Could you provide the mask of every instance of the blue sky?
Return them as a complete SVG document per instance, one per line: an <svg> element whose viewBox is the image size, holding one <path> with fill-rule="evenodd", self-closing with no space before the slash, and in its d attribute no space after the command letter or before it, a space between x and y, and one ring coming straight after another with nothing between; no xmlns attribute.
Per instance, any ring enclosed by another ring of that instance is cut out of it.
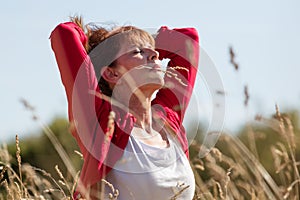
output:
<svg viewBox="0 0 300 200"><path fill-rule="evenodd" d="M1 60L0 69L0 86L1 92L0 117L0 142L12 139L17 134L23 137L36 132L40 129L39 125L31 119L29 112L24 109L19 100L21 98L25 98L35 107L40 118L47 123L57 115L67 117L67 106L64 92L49 41L49 36L54 27L59 23L68 20L69 16L76 14L82 15L86 22L115 23L120 25L129 24L144 28L159 28L162 24L171 27L182 27L191 26L198 29L202 47L214 62L217 70L221 77L226 94L226 115L224 123L225 130L232 132L245 121L254 119L255 114L270 115L274 110L274 106L277 102L282 109L299 108L300 100L300 87L297 83L300 72L299 50L300 44L300 15L299 11L300 2L295 0L280 1L275 0L243 2L235 0L219 1L214 0L210 1L195 0L191 1L160 1L156 0L148 1L107 1L103 3L99 1L60 1L56 0L48 1L11 1L3 2L0 9L1 25L0 40L1 44L0 55ZM229 52L228 47L232 45L237 55L236 60L240 64L240 69L237 73L229 63ZM198 115L206 124L208 109L209 99L200 101L200 110ZM250 99L248 108L243 107L243 87L246 83L249 87ZM209 96L200 92L200 95Z"/></svg>

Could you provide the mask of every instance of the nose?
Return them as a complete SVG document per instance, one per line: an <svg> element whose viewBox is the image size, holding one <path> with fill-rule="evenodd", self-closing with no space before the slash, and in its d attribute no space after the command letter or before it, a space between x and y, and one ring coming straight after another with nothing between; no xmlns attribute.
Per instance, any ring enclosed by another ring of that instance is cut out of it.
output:
<svg viewBox="0 0 300 200"><path fill-rule="evenodd" d="M149 61L153 61L158 60L159 56L159 55L158 51L157 51L153 49L149 49L151 48L147 49L148 51L148 59Z"/></svg>

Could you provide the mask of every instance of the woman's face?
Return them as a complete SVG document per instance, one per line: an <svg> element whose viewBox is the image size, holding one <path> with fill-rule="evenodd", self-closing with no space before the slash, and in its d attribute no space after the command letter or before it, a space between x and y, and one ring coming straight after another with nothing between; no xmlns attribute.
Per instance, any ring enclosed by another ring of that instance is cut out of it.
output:
<svg viewBox="0 0 300 200"><path fill-rule="evenodd" d="M132 91L138 88L143 92L153 92L158 89L162 87L164 83L163 78L163 71L162 71L158 53L153 46L147 43L136 44L132 42L125 42L120 50L119 55L121 55L117 58L115 67L113 68L119 73L120 77L119 82L125 82L130 85Z"/></svg>
<svg viewBox="0 0 300 200"><path fill-rule="evenodd" d="M160 63L158 57L159 56L157 51L155 51L154 47L147 43L143 44L138 44L130 43L126 42L126 43L122 45L121 50L120 48L119 56L116 61L117 66L121 66L125 68L126 70L130 70L136 67L143 65L152 65L153 67L160 68Z"/></svg>

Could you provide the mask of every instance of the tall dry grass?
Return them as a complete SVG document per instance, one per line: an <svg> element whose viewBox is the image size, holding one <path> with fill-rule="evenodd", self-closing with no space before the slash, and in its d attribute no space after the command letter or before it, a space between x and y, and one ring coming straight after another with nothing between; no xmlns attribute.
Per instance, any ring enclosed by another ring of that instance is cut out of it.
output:
<svg viewBox="0 0 300 200"><path fill-rule="evenodd" d="M212 149L208 155L202 159L194 157L191 161L195 171L196 182L198 186L195 199L284 199L299 199L300 176L299 176L300 162L296 160L296 151L295 134L289 118L280 116L279 111L277 114L278 119L266 119L261 117L259 119L275 130L281 136L281 140L277 141L274 145L270 145L268 148L272 155L274 163L272 171L267 171L261 163L257 156L236 137L226 134L221 135L218 143L226 150L226 155L217 148ZM273 171L280 176L280 181L275 182L274 178L270 176ZM191 147L193 149L199 149L199 144L194 143ZM253 130L249 127L249 131L253 135Z"/></svg>
<svg viewBox="0 0 300 200"><path fill-rule="evenodd" d="M275 117L269 119L258 116L257 120L276 131L274 134L278 134L281 138L268 148L274 160L273 171L280 176L280 181L275 182L274 178L270 176L270 171L266 170L257 157L254 150L247 147L236 137L225 133L220 136L217 146L210 151L205 157L201 159L196 156L191 157L190 162L194 171L197 188L194 199L257 199L261 200L266 199L299 199L300 178L299 174L300 162L296 158L296 152L297 146L294 129L291 121L286 115L282 115L277 108ZM78 172L74 175L72 180L67 180L60 170L58 166L54 166L59 178L55 179L52 175L43 170L22 162L21 156L22 152L19 139L16 136L16 156L10 155L5 144L0 147L0 199L67 199L71 199L78 179ZM112 188L111 199L117 199L118 195L118 191L107 180L102 182ZM190 147L191 154L200 151L201 144L193 142ZM176 192L171 199L177 199L185 188ZM251 127L247 127L252 136L256 134ZM13 159L17 160L15 166L13 164ZM255 140L256 136L251 138ZM222 152L226 150L226 154Z"/></svg>

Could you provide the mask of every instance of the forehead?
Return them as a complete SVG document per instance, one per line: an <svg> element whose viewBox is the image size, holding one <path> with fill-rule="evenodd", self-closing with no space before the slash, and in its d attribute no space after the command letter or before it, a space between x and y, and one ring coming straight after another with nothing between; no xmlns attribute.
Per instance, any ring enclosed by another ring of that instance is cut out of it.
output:
<svg viewBox="0 0 300 200"><path fill-rule="evenodd" d="M155 43L153 38L148 32L141 30L132 30L125 33L122 33L122 34L120 42L120 52L125 53L132 50L136 48L153 48L155 47Z"/></svg>
<svg viewBox="0 0 300 200"><path fill-rule="evenodd" d="M120 52L127 53L125 52L129 52L138 48L145 48L154 49L154 46L150 43L146 41L127 41L123 43L122 44L120 50Z"/></svg>

